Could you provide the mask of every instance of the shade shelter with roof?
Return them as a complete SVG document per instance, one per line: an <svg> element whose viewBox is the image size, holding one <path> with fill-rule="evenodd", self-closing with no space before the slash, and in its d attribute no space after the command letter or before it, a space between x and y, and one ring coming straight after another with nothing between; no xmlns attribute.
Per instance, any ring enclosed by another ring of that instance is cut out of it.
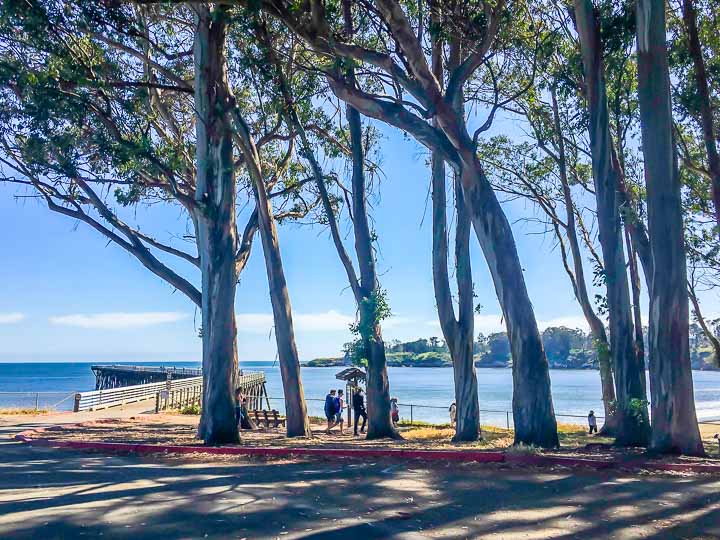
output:
<svg viewBox="0 0 720 540"><path fill-rule="evenodd" d="M351 367L342 370L336 374L336 379L345 381L346 385L346 389L345 393L347 397L347 411L348 419L347 423L348 427L352 427L352 404L355 393L361 384L365 384L366 378L366 374L362 369L355 367Z"/></svg>

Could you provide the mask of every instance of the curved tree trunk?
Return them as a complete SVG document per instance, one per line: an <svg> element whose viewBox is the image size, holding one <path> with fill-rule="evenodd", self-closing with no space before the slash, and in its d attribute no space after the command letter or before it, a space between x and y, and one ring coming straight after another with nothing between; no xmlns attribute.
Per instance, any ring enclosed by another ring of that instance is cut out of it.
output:
<svg viewBox="0 0 720 540"><path fill-rule="evenodd" d="M206 444L235 443L240 440L234 414L234 383L237 370L237 341L234 306L236 284L235 255L237 248L237 235L235 219L235 183L233 157L232 132L229 122L227 97L222 89L227 85L224 49L226 28L222 17L215 19L209 8L201 7L197 10L197 27L194 46L195 75L196 141L197 181L196 198L199 210L195 216L198 236L197 241L202 277L202 315L204 392L199 434Z"/></svg>
<svg viewBox="0 0 720 540"><path fill-rule="evenodd" d="M650 385L652 400L652 420L651 449L662 452L676 452L693 455L702 455L704 451L696 416L689 351L689 316L686 266L679 173L675 146L672 133L672 115L668 61L666 47L665 0L637 0L638 91L647 195L649 234L654 271L650 292L649 359Z"/></svg>
<svg viewBox="0 0 720 540"><path fill-rule="evenodd" d="M355 247L360 277L359 286L355 292L360 321L361 337L368 364L367 369L367 400L368 424L367 439L374 439L386 437L400 438L400 435L394 427L390 415L390 396L385 347L379 322L376 317L375 306L380 291L375 265L375 257L367 214L364 150L363 145L361 116L356 108L347 103L346 112L349 128L352 157L352 190L353 224ZM344 31L349 37L353 32L351 0L343 0ZM351 85L355 85L354 72L350 69L347 78Z"/></svg>
<svg viewBox="0 0 720 540"><path fill-rule="evenodd" d="M275 327L275 334L284 393L287 421L286 419L287 437L312 436L310 428L300 371L300 364L295 342L290 300L282 262L277 231L271 205L267 192L258 153L248 127L236 107L233 110L239 143L242 149L249 174L252 180L257 202L258 224L265 260Z"/></svg>
<svg viewBox="0 0 720 540"><path fill-rule="evenodd" d="M596 194L599 236L603 255L608 307L611 348L615 377L617 400L616 412L617 416L616 443L622 445L647 445L650 435L646 401L644 363L639 363L635 353L632 316L623 245L622 227L620 217L620 198L618 190L620 176L619 165L612 152L608 110L599 23L593 11L591 0L575 0L576 19L584 67L589 113L589 127L593 173Z"/></svg>
<svg viewBox="0 0 720 540"><path fill-rule="evenodd" d="M490 270L506 324L513 361L513 416L515 431L515 444L530 444L542 447L557 447L559 443L552 399L548 365L532 305L527 292L522 269L510 225L480 164L469 150L464 155L461 179L466 204L470 207L472 223Z"/></svg>
<svg viewBox="0 0 720 540"><path fill-rule="evenodd" d="M243 152L247 169L252 182L257 204L258 224L264 255L275 328L275 334L282 380L286 412L286 432L288 437L312 436L307 410L300 370L300 363L295 341L290 299L284 272L277 231L258 152L248 126L236 105L232 110L234 117L238 143Z"/></svg>
<svg viewBox="0 0 720 540"><path fill-rule="evenodd" d="M616 399L613 375L611 365L610 346L603 322L596 314L589 297L584 272L583 260L577 235L577 228L575 214L575 204L573 200L567 173L567 163L564 139L555 89L551 88L551 93L554 124L557 138L559 173L566 212L566 219L565 228L573 263L573 272L566 266L566 270L570 278L576 298L580 305L591 332L593 343L597 352L605 419L604 424L600 431L601 435L614 436L617 428ZM561 241L557 225L556 226L559 241ZM562 256L566 259L564 249Z"/></svg>

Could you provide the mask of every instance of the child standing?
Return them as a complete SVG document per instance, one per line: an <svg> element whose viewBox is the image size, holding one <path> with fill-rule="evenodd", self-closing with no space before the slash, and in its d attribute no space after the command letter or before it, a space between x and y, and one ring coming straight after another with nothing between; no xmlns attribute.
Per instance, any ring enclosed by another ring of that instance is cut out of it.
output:
<svg viewBox="0 0 720 540"><path fill-rule="evenodd" d="M594 411L591 410L588 415L589 434L597 433L598 432L597 427L597 419L596 419Z"/></svg>

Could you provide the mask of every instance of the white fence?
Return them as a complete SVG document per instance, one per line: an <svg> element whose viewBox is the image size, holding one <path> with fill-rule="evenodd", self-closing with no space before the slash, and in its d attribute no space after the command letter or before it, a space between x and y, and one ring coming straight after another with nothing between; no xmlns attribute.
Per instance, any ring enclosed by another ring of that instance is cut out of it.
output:
<svg viewBox="0 0 720 540"><path fill-rule="evenodd" d="M158 394L191 393L200 396L202 389L202 377L191 377L193 378L178 379L167 382L160 382L110 389L76 393L74 409L75 412L103 409L156 398Z"/></svg>

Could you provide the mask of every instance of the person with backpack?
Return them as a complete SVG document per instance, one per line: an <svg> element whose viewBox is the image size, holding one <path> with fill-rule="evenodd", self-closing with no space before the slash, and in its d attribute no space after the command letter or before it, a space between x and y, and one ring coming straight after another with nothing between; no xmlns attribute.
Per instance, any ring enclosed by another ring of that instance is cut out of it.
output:
<svg viewBox="0 0 720 540"><path fill-rule="evenodd" d="M335 426L336 412L336 404L335 389L331 389L325 398L324 411L327 421L327 425L326 434L330 434L330 429Z"/></svg>
<svg viewBox="0 0 720 540"><path fill-rule="evenodd" d="M358 436L358 426L359 420L362 416L363 421L361 431L359 432L364 433L367 420L367 413L365 409L364 398L362 391L362 388L358 387L353 394L352 400L352 404L354 415L354 435Z"/></svg>

